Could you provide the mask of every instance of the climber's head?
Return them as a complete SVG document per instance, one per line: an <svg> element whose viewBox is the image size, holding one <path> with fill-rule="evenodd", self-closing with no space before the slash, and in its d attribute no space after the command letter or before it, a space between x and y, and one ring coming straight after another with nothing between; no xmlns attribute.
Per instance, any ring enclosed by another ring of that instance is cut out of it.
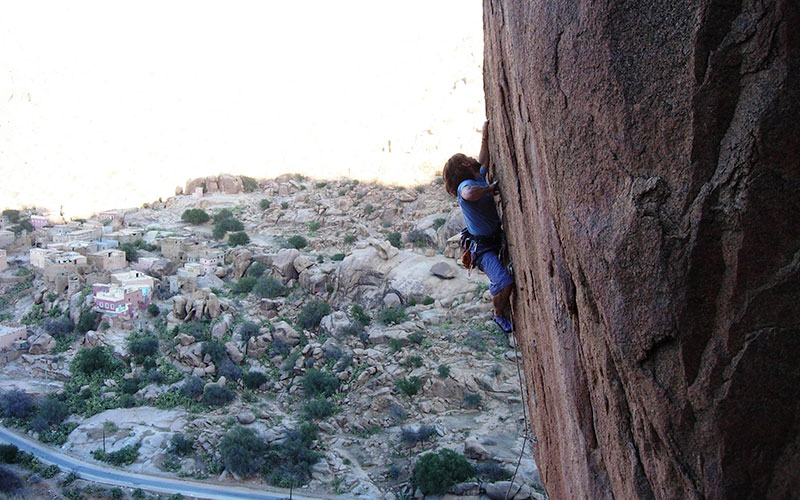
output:
<svg viewBox="0 0 800 500"><path fill-rule="evenodd" d="M479 161L460 153L452 156L446 163L442 173L446 191L453 196L457 196L458 186L465 180L473 179L480 173L480 166Z"/></svg>

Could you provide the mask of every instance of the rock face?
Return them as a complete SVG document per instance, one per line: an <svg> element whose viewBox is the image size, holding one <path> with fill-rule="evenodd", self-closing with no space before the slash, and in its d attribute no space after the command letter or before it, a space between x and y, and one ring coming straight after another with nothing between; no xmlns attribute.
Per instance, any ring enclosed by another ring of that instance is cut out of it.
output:
<svg viewBox="0 0 800 500"><path fill-rule="evenodd" d="M533 430L539 441L534 451L550 498L701 499L789 498L800 489L800 328L800 224L796 223L800 208L800 45L798 4L790 0L768 0L761 3L694 1L678 5L663 2L603 3L587 1L543 0L534 6L520 0L485 0L485 85L490 124L491 173L500 181L505 224L516 274L515 323L524 361Z"/></svg>

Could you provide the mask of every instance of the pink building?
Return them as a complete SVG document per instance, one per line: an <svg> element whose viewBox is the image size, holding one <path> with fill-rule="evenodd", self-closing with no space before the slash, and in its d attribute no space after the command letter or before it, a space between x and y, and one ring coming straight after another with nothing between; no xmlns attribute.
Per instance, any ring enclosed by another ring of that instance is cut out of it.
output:
<svg viewBox="0 0 800 500"><path fill-rule="evenodd" d="M30 218L30 222L32 226L33 226L35 230L39 230L50 224L48 220L45 216L39 215L32 215Z"/></svg>
<svg viewBox="0 0 800 500"><path fill-rule="evenodd" d="M145 309L149 304L149 297L145 296L141 288L104 284L94 284L93 289L95 299L94 310L105 314L127 318L132 318L136 316L140 310Z"/></svg>

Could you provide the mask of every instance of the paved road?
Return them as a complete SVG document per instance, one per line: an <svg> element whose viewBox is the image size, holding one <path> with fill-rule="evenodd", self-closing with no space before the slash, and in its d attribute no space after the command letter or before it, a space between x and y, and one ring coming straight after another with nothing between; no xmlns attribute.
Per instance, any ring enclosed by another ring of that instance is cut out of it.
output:
<svg viewBox="0 0 800 500"><path fill-rule="evenodd" d="M57 465L63 470L74 471L83 479L116 486L135 488L169 494L180 493L184 495L205 499L220 500L279 500L288 498L288 490L267 491L235 486L221 485L128 472L108 466L103 466L67 455L60 451L43 445L8 429L0 427L0 442L14 444L20 449L33 454L44 462ZM301 496L295 493L292 499L303 500L318 500L326 498Z"/></svg>

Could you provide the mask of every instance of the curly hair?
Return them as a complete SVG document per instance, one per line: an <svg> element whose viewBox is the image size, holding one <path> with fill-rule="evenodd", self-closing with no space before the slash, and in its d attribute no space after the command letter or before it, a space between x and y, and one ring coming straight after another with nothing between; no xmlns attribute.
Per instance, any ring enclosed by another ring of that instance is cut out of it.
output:
<svg viewBox="0 0 800 500"><path fill-rule="evenodd" d="M479 161L460 153L452 156L445 164L442 174L446 191L452 196L457 197L458 187L464 180L473 179L475 176L474 169L480 168Z"/></svg>

